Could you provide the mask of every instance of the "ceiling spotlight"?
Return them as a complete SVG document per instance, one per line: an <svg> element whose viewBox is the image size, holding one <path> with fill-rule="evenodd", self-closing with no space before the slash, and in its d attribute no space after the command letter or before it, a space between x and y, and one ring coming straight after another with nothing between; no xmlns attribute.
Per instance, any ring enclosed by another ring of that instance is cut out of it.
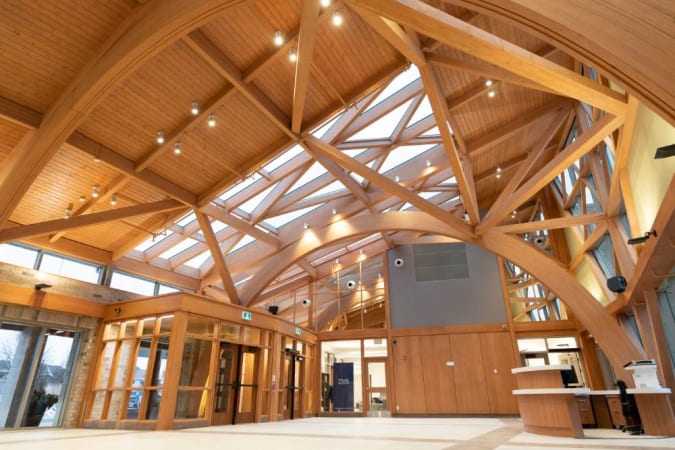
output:
<svg viewBox="0 0 675 450"><path fill-rule="evenodd" d="M308 229L310 228L310 224L306 222L303 225L304 229Z"/></svg>
<svg viewBox="0 0 675 450"><path fill-rule="evenodd" d="M115 193L113 193L110 199L110 203L113 207L114 206L117 204L117 197Z"/></svg>
<svg viewBox="0 0 675 450"><path fill-rule="evenodd" d="M492 86L493 84L493 80L492 80L488 78L488 79L485 80L485 86L488 87Z"/></svg>
<svg viewBox="0 0 675 450"><path fill-rule="evenodd" d="M215 115L214 113L210 113L208 119L208 126L212 128L215 127L216 123Z"/></svg>
<svg viewBox="0 0 675 450"><path fill-rule="evenodd" d="M279 47L283 45L284 41L284 39L281 30L277 29L274 33L274 37L273 41L276 46Z"/></svg>
<svg viewBox="0 0 675 450"><path fill-rule="evenodd" d="M326 8L329 6L330 6L331 1L329 0L320 0L320 3L321 7Z"/></svg>
<svg viewBox="0 0 675 450"><path fill-rule="evenodd" d="M398 183L400 182L400 178L397 174L394 179L396 180L394 181Z"/></svg>
<svg viewBox="0 0 675 450"><path fill-rule="evenodd" d="M156 139L157 143L161 145L162 144L165 142L165 137L164 132L163 130L159 130L157 133L157 135Z"/></svg>
<svg viewBox="0 0 675 450"><path fill-rule="evenodd" d="M80 196L79 198L79 202L82 203L84 203L86 201L86 197L84 196Z"/></svg>
<svg viewBox="0 0 675 450"><path fill-rule="evenodd" d="M174 153L175 155L179 155L181 152L181 143L180 141L176 141L174 145Z"/></svg>
<svg viewBox="0 0 675 450"><path fill-rule="evenodd" d="M334 26L339 26L343 24L343 18L340 12L339 11L335 11L332 16L332 22Z"/></svg>
<svg viewBox="0 0 675 450"><path fill-rule="evenodd" d="M99 196L99 186L98 184L94 184L92 188L92 197L94 198L98 198Z"/></svg>
<svg viewBox="0 0 675 450"><path fill-rule="evenodd" d="M197 100L193 100L191 104L191 113L193 116L197 116L199 113L199 103Z"/></svg>
<svg viewBox="0 0 675 450"><path fill-rule="evenodd" d="M101 160L98 154L97 155L93 157L93 161L96 163L100 163Z"/></svg>
<svg viewBox="0 0 675 450"><path fill-rule="evenodd" d="M495 97L495 95L496 95L494 90L490 90L488 93L488 97L491 98Z"/></svg>
<svg viewBox="0 0 675 450"><path fill-rule="evenodd" d="M511 213L511 217L514 218L516 217L517 213L517 211L515 210Z"/></svg>
<svg viewBox="0 0 675 450"><path fill-rule="evenodd" d="M426 167L430 167L431 165L431 161L427 159L425 163L426 165Z"/></svg>
<svg viewBox="0 0 675 450"><path fill-rule="evenodd" d="M72 215L73 210L72 208L72 204L71 204L66 208L65 213L64 219L69 219Z"/></svg>
<svg viewBox="0 0 675 450"><path fill-rule="evenodd" d="M289 50L289 60L292 62L296 62L297 60L297 52L295 48L294 47Z"/></svg>
<svg viewBox="0 0 675 450"><path fill-rule="evenodd" d="M50 288L53 286L45 283L39 283L34 285L35 290L40 290Z"/></svg>
<svg viewBox="0 0 675 450"><path fill-rule="evenodd" d="M630 245L634 245L638 244L643 243L648 240L651 235L652 235L657 238L657 234L656 230L652 230L652 231L647 232L642 236L634 238L628 239L627 243Z"/></svg>
<svg viewBox="0 0 675 450"><path fill-rule="evenodd" d="M500 166L498 164L496 167L496 178L501 178L501 174L502 170Z"/></svg>
<svg viewBox="0 0 675 450"><path fill-rule="evenodd" d="M336 208L332 208L331 212L332 212L333 215L337 214L337 212Z"/></svg>

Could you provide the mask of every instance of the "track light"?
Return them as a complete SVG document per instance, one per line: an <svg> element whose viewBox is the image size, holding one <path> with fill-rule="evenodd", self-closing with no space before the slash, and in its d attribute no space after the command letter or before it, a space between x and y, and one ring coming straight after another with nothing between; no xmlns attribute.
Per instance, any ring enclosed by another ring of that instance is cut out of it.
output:
<svg viewBox="0 0 675 450"><path fill-rule="evenodd" d="M98 198L99 196L99 186L98 184L94 184L92 188L92 197L94 198Z"/></svg>
<svg viewBox="0 0 675 450"><path fill-rule="evenodd" d="M292 62L296 62L297 60L297 52L295 48L294 47L289 50L289 60Z"/></svg>
<svg viewBox="0 0 675 450"><path fill-rule="evenodd" d="M648 240L651 235L652 235L657 238L657 234L656 230L651 230L653 231L646 232L643 236L639 237L633 238L628 239L627 243L630 245L634 245L638 244L643 243Z"/></svg>
<svg viewBox="0 0 675 450"><path fill-rule="evenodd" d="M485 86L488 87L492 86L493 84L493 80L492 80L488 78L488 79L485 80Z"/></svg>
<svg viewBox="0 0 675 450"><path fill-rule="evenodd" d="M208 119L208 126L212 128L216 126L216 124L215 113L210 113Z"/></svg>
<svg viewBox="0 0 675 450"><path fill-rule="evenodd" d="M274 33L274 37L273 41L276 46L279 47L283 45L284 41L283 36L281 30L277 29Z"/></svg>
<svg viewBox="0 0 675 450"><path fill-rule="evenodd" d="M343 18L340 12L339 11L335 11L332 16L332 22L334 26L341 26L343 23Z"/></svg>
<svg viewBox="0 0 675 450"><path fill-rule="evenodd" d="M164 132L163 130L159 130L157 133L156 142L160 145L164 143L165 141L165 137Z"/></svg>
<svg viewBox="0 0 675 450"><path fill-rule="evenodd" d="M199 113L199 103L197 100L193 100L191 106L191 113L193 116L197 116Z"/></svg>
<svg viewBox="0 0 675 450"><path fill-rule="evenodd" d="M181 143L180 141L176 141L174 145L174 153L175 155L179 155L181 152Z"/></svg>
<svg viewBox="0 0 675 450"><path fill-rule="evenodd" d="M64 219L69 219L72 215L73 210L72 205L73 204L68 204L70 205L66 208L65 213Z"/></svg>
<svg viewBox="0 0 675 450"><path fill-rule="evenodd" d="M110 203L113 207L114 206L117 204L117 197L115 193L113 193L110 199Z"/></svg>

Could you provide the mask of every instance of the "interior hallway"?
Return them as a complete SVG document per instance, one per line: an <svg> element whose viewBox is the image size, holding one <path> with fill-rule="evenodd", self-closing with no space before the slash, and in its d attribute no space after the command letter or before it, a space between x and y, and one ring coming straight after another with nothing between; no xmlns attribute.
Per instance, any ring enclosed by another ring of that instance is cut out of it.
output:
<svg viewBox="0 0 675 450"><path fill-rule="evenodd" d="M156 432L119 430L61 429L29 429L0 432L0 447L4 450L59 450L92 449L102 450L137 449L170 450L221 448L236 450L272 449L279 450L336 450L340 449L397 450L488 449L512 450L519 449L630 449L675 448L675 439L650 436L629 436L617 430L585 430L588 439L555 438L524 433L519 418L327 418L301 420Z"/></svg>

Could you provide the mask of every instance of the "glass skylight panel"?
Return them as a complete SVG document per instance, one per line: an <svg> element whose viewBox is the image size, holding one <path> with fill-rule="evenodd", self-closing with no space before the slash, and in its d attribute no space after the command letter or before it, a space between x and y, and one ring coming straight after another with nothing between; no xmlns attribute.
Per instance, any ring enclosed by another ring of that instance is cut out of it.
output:
<svg viewBox="0 0 675 450"><path fill-rule="evenodd" d="M358 174L354 172L350 172L350 174L348 174L360 184L363 184L364 178Z"/></svg>
<svg viewBox="0 0 675 450"><path fill-rule="evenodd" d="M296 144L262 167L266 171L270 173L272 172L294 158L296 156L304 152L304 150L301 146Z"/></svg>
<svg viewBox="0 0 675 450"><path fill-rule="evenodd" d="M334 117L318 127L313 131L311 133L315 138L321 139L325 133L329 130L342 115L343 114L339 114Z"/></svg>
<svg viewBox="0 0 675 450"><path fill-rule="evenodd" d="M400 210L402 211L409 210L415 208L415 206L410 203L406 202L401 208Z"/></svg>
<svg viewBox="0 0 675 450"><path fill-rule="evenodd" d="M196 220L196 216L194 212L191 212L177 221L176 224L182 227L184 227L190 223Z"/></svg>
<svg viewBox="0 0 675 450"><path fill-rule="evenodd" d="M266 218L264 222L278 229L282 227L292 221L302 216L323 205L324 204L320 204L279 215L274 217Z"/></svg>
<svg viewBox="0 0 675 450"><path fill-rule="evenodd" d="M429 145L424 145L402 146L398 147L390 152L379 170L380 173L385 173L394 168L420 155L435 145L433 144Z"/></svg>
<svg viewBox="0 0 675 450"><path fill-rule="evenodd" d="M158 256L162 258L169 259L174 256L187 249L198 243L197 241L191 238L187 238L177 244Z"/></svg>
<svg viewBox="0 0 675 450"><path fill-rule="evenodd" d="M368 149L366 148L361 148L359 149L353 149L343 150L342 152L352 158L355 158L362 153Z"/></svg>
<svg viewBox="0 0 675 450"><path fill-rule="evenodd" d="M183 264L196 269L199 269L204 263L211 255L210 251L208 250L207 250L186 262Z"/></svg>
<svg viewBox="0 0 675 450"><path fill-rule="evenodd" d="M174 232L167 230L154 236L148 239L139 245L134 248L137 250L143 252L158 243L170 236Z"/></svg>
<svg viewBox="0 0 675 450"><path fill-rule="evenodd" d="M212 227L214 233L216 233L228 227L227 226L227 225L218 220L215 220L211 222L211 229Z"/></svg>
<svg viewBox="0 0 675 450"><path fill-rule="evenodd" d="M408 123L408 126L410 126L425 118L433 113L428 97L425 94L424 98L416 110L412 117Z"/></svg>
<svg viewBox="0 0 675 450"><path fill-rule="evenodd" d="M380 103L409 84L420 78L419 72L416 66L413 64L406 70L397 76L378 96L369 106L368 110Z"/></svg>
<svg viewBox="0 0 675 450"><path fill-rule="evenodd" d="M276 184L269 187L240 205L239 204L238 209L247 212L245 213L251 214L255 209L265 198L269 193L275 186Z"/></svg>
<svg viewBox="0 0 675 450"><path fill-rule="evenodd" d="M440 135L440 131L437 125L429 130L421 134L420 136L438 136Z"/></svg>
<svg viewBox="0 0 675 450"><path fill-rule="evenodd" d="M412 100L411 99L385 115L348 138L347 141L367 140L381 138L389 138L400 121Z"/></svg>
<svg viewBox="0 0 675 450"><path fill-rule="evenodd" d="M418 195L423 198L427 200L428 200L440 194L440 192L435 192L431 191L433 192L420 192Z"/></svg>
<svg viewBox="0 0 675 450"><path fill-rule="evenodd" d="M334 181L328 185L318 190L305 198L308 199L318 197L327 194L332 193L346 189L344 185L339 181Z"/></svg>
<svg viewBox="0 0 675 450"><path fill-rule="evenodd" d="M296 182L288 191L289 193L294 191L299 188L309 183L323 174L327 173L327 170L318 162L314 162L309 168Z"/></svg>
<svg viewBox="0 0 675 450"><path fill-rule="evenodd" d="M253 173L243 180L238 182L218 197L224 201L228 199L254 183L261 178L261 175L257 173Z"/></svg>
<svg viewBox="0 0 675 450"><path fill-rule="evenodd" d="M235 252L250 243L256 240L255 239L255 238L249 235L244 235L230 251L228 254L231 254Z"/></svg>

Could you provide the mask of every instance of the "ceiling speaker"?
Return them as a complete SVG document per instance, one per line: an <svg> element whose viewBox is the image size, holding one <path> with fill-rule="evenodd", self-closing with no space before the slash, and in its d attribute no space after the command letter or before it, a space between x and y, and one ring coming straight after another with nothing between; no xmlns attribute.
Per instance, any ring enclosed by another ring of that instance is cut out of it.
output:
<svg viewBox="0 0 675 450"><path fill-rule="evenodd" d="M627 284L626 279L622 276L616 276L607 279L607 286L610 291L617 293L621 293L625 291Z"/></svg>
<svg viewBox="0 0 675 450"><path fill-rule="evenodd" d="M276 315L278 313L279 307L278 305L271 305L269 306L268 307L268 312L272 314L272 315Z"/></svg>

